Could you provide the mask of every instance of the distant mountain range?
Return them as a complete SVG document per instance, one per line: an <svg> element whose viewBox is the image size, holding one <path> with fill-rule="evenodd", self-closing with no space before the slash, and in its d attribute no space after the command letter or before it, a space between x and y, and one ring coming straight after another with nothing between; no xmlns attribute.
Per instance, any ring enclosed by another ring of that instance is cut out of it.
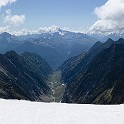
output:
<svg viewBox="0 0 124 124"><path fill-rule="evenodd" d="M18 53L23 53L24 51L33 52L37 53L38 54L42 57L46 59L49 64L55 69L60 65L67 59L71 57L75 56L90 49L90 48L97 40L94 38L85 34L80 33L76 33L67 31L65 31L59 28L55 28L54 30L50 30L46 32L42 31L38 34L31 34L20 36L14 36L7 33L4 33L0 35L0 52L4 53L8 51L13 50L17 52Z"/></svg>
<svg viewBox="0 0 124 124"><path fill-rule="evenodd" d="M58 27L52 27L45 30L42 29L38 31L40 32L32 33L26 33L26 35L23 35L15 36L5 32L5 33L0 34L0 52L3 53L7 52L8 51L13 50L20 54L21 53L25 52L25 51L37 53L47 61L53 69L55 69L61 65L64 61L70 58L78 55L82 53L82 52L86 52L98 41L102 41L103 43L106 39L111 38L114 40L116 40L124 36L122 33L121 35L117 34L104 35L96 34L89 34L89 35L81 33L77 33L64 30L63 30Z"/></svg>
<svg viewBox="0 0 124 124"><path fill-rule="evenodd" d="M90 103L97 104L119 104L124 103L124 38L123 40L122 38L115 42L111 39L108 39L107 42L103 43L97 42L86 54L82 54L76 57L70 59L65 62L60 68L62 72L62 79L67 85L67 87L63 98L63 102L72 103L87 103L92 104Z"/></svg>
<svg viewBox="0 0 124 124"><path fill-rule="evenodd" d="M114 33L110 33L112 34L89 34L90 36L95 38L102 42L104 42L110 38L115 41L116 41L120 38L124 38L124 33L120 34Z"/></svg>

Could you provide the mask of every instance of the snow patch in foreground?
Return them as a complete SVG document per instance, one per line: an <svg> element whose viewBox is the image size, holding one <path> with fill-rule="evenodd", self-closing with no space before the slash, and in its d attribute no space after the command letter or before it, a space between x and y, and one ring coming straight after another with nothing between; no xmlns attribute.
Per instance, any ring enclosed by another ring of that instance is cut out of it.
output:
<svg viewBox="0 0 124 124"><path fill-rule="evenodd" d="M72 105L67 104L55 103L40 103L24 101L20 101L4 100L0 100L0 124L123 124L124 122L124 105L110 106L89 105L76 105L70 104Z"/></svg>

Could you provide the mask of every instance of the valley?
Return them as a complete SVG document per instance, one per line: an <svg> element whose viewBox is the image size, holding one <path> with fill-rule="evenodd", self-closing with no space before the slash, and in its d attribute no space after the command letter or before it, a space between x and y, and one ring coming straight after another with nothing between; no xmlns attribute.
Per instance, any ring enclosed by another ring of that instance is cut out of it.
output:
<svg viewBox="0 0 124 124"><path fill-rule="evenodd" d="M61 72L60 71L56 71L54 72L48 76L48 78L46 82L50 88L49 97L52 103L53 102L61 102L65 89L65 85L62 81L61 83Z"/></svg>
<svg viewBox="0 0 124 124"><path fill-rule="evenodd" d="M14 99L34 101L43 102L71 103L84 104L120 104L124 103L124 94L123 90L124 86L124 39L120 38L118 41L114 41L110 38L105 42L103 43L99 41L95 42L94 38L91 40L92 37L84 34L65 31L59 29L55 32L43 33L38 35L38 37L31 37L25 36L26 40L19 41L19 37L17 37L7 33L0 34L0 46L5 49L0 55L0 98L9 99ZM61 35L60 32L62 33L65 35Z"/></svg>

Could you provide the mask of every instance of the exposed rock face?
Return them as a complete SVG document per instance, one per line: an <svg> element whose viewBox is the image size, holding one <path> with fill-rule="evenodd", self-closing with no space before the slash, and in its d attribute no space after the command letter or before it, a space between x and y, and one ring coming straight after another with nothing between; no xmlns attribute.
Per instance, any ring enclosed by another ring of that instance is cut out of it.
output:
<svg viewBox="0 0 124 124"><path fill-rule="evenodd" d="M106 43L99 45L97 43L97 47L93 46L89 52L81 58L79 55L76 59L72 60L71 59L71 63L75 62L79 63L75 66L73 63L71 67L69 68L73 69L68 71L70 72L66 72L67 70L65 67L61 66L61 70L63 74L63 81L66 82L67 86L63 99L63 102L72 103L77 103L82 104L80 103L107 104L119 104L124 103L124 41L123 39L119 39L119 41L115 42L113 42L110 38ZM68 74L66 75L64 75L64 74ZM78 58L80 57L81 59Z"/></svg>
<svg viewBox="0 0 124 124"><path fill-rule="evenodd" d="M18 55L16 52L12 51L11 51L4 54L0 54L0 96L1 98L10 99L22 99L34 101L43 101L42 98L43 95L47 95L49 88L45 82L46 79L49 73L51 73L52 70L51 69L45 60L38 56L38 55L30 53L23 53L22 55Z"/></svg>
<svg viewBox="0 0 124 124"><path fill-rule="evenodd" d="M87 69L94 58L103 50L111 46L114 42L113 40L109 39L104 43L98 42L94 44L92 48L86 53L81 54L78 56L74 57L70 59L69 59L62 64L59 69L62 71L62 78L66 84L66 82L68 83L72 82L74 79L75 81L78 75L79 77L80 73L84 73Z"/></svg>

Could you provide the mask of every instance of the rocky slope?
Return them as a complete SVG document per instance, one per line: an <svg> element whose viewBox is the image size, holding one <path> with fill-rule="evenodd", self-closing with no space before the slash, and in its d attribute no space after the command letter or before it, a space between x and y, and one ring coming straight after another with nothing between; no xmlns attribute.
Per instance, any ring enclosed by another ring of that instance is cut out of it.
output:
<svg viewBox="0 0 124 124"><path fill-rule="evenodd" d="M77 61L77 65L72 64L71 68L68 73L65 67L61 66L61 70L63 74L63 82L66 82L67 85L65 93L63 98L63 102L72 103L84 103L105 104L117 104L124 103L124 91L123 93L124 85L124 40L120 38L117 42L113 42L110 38L106 43L102 44L100 43L94 44L96 45L92 47L88 53L81 58L79 55L76 59L76 60L71 61L72 63L76 61ZM80 57L81 59L77 58Z"/></svg>
<svg viewBox="0 0 124 124"><path fill-rule="evenodd" d="M34 101L42 101L44 100L44 96L46 96L49 90L49 88L45 82L45 81L47 77L51 72L52 70L49 66L46 61L39 56L35 54L29 53L23 53L22 55L18 55L16 52L12 51L11 51L4 54L0 54L0 98L11 99L22 99Z"/></svg>
<svg viewBox="0 0 124 124"><path fill-rule="evenodd" d="M95 57L97 55L103 50L111 46L114 42L112 39L109 39L104 43L99 42L99 41L94 44L88 52L84 53L81 54L70 59L69 59L62 64L59 68L62 72L62 78L66 84L66 82L68 83L73 82L71 81L76 80L77 76L80 76L80 73L84 73L87 69L92 61Z"/></svg>

